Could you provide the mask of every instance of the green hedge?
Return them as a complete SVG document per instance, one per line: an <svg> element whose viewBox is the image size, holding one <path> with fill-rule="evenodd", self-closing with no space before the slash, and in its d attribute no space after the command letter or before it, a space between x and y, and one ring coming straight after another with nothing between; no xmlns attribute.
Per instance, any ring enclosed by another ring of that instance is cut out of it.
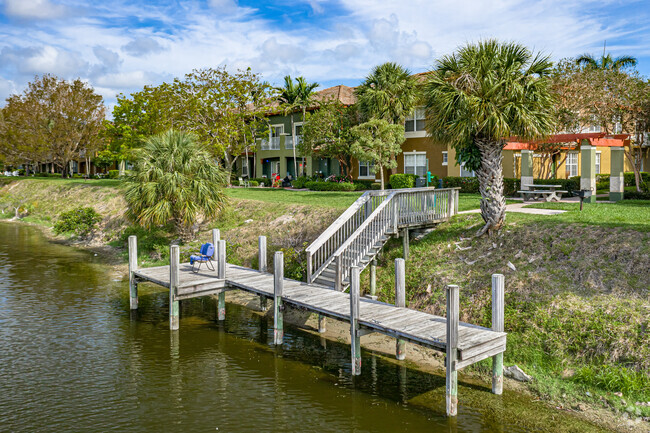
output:
<svg viewBox="0 0 650 433"><path fill-rule="evenodd" d="M460 192L465 193L479 193L479 186L478 179L474 177L457 177L449 176L443 178L443 188L461 188Z"/></svg>
<svg viewBox="0 0 650 433"><path fill-rule="evenodd" d="M108 178L111 179L117 179L119 176L119 170L109 170L108 174Z"/></svg>
<svg viewBox="0 0 650 433"><path fill-rule="evenodd" d="M316 191L355 191L355 185L350 182L336 182L314 181L310 181L305 183L305 187L311 190Z"/></svg>
<svg viewBox="0 0 650 433"><path fill-rule="evenodd" d="M575 176L568 179L535 179L534 182L535 184L550 185L561 185L561 189L569 192L574 191L580 191L580 176Z"/></svg>
<svg viewBox="0 0 650 433"><path fill-rule="evenodd" d="M250 182L249 180L249 186L252 187L257 187L259 186L259 182L255 180L251 180Z"/></svg>
<svg viewBox="0 0 650 433"><path fill-rule="evenodd" d="M415 185L415 180L417 176L413 174L394 174L390 176L389 181L390 186L392 189L413 188Z"/></svg>
<svg viewBox="0 0 650 433"><path fill-rule="evenodd" d="M306 183L309 182L309 178L305 176L302 176L297 178L291 182L293 188L297 188L300 189L305 188Z"/></svg>
<svg viewBox="0 0 650 433"><path fill-rule="evenodd" d="M634 172L625 172L624 175L624 186L636 186ZM650 173L646 172L642 172L640 173L641 177L641 182L650 182Z"/></svg>
<svg viewBox="0 0 650 433"><path fill-rule="evenodd" d="M623 196L624 200L650 200L650 192L635 192L637 191L628 192L626 191Z"/></svg>

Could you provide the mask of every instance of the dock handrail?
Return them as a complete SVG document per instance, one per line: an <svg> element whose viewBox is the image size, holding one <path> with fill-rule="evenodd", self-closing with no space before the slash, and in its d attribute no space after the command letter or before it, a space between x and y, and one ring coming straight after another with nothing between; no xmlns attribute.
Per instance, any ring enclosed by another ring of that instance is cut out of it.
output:
<svg viewBox="0 0 650 433"><path fill-rule="evenodd" d="M387 235L390 231L395 229L396 221L395 207L392 200L399 192L396 191L391 193L387 197L358 228L338 249L333 255L336 265L335 289L339 291L343 290L343 283L349 276L351 267L358 265L368 252L382 237Z"/></svg>

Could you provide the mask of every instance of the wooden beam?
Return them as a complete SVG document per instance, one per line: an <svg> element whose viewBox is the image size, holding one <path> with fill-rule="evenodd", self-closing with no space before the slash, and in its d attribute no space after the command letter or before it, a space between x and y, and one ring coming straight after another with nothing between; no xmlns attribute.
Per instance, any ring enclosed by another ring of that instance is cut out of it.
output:
<svg viewBox="0 0 650 433"><path fill-rule="evenodd" d="M274 257L274 345L282 345L283 341L283 312L282 299L284 280L284 259L282 251L276 251Z"/></svg>
<svg viewBox="0 0 650 433"><path fill-rule="evenodd" d="M226 240L218 240L217 257L217 273L218 279L226 279ZM217 295L218 296L217 305L217 319L221 321L225 320L225 308L226 310L225 301L225 290Z"/></svg>
<svg viewBox="0 0 650 433"><path fill-rule="evenodd" d="M351 283L350 288L350 322L351 326L350 330L351 336L351 369L352 375L361 375L361 358L360 339L359 324L360 298L360 267L352 267L350 278Z"/></svg>
<svg viewBox="0 0 650 433"><path fill-rule="evenodd" d="M492 330L498 332L504 332L504 275L500 274L492 274ZM503 390L503 352L492 356L492 392L497 395L501 395Z"/></svg>
<svg viewBox="0 0 650 433"><path fill-rule="evenodd" d="M129 268L129 277L130 299L130 309L135 311L138 307L138 285L136 280L135 273L138 269L137 254L137 237L134 235L130 235L128 239Z"/></svg>
<svg viewBox="0 0 650 433"><path fill-rule="evenodd" d="M373 258L370 264L370 297L375 300L376 300L376 270L377 262L376 258Z"/></svg>
<svg viewBox="0 0 650 433"><path fill-rule="evenodd" d="M176 291L179 284L179 272L180 254L178 245L171 245L170 250L170 289L169 294L170 298L169 313L169 322L170 330L179 330L179 314L180 316L179 302L176 298Z"/></svg>
<svg viewBox="0 0 650 433"><path fill-rule="evenodd" d="M459 324L459 289L457 285L448 285L446 288L447 294L446 349L446 410L447 416L457 416L457 366L456 368Z"/></svg>
<svg viewBox="0 0 650 433"><path fill-rule="evenodd" d="M258 268L260 272L267 273L267 240L266 236L259 236L258 241ZM268 311L267 299L265 295L260 295L260 307L261 311Z"/></svg>
<svg viewBox="0 0 650 433"><path fill-rule="evenodd" d="M400 258L395 260L395 306L403 308L406 307L405 302L405 260ZM396 347L396 358L399 360L405 360L405 351L406 341L397 338Z"/></svg>
<svg viewBox="0 0 650 433"><path fill-rule="evenodd" d="M404 227L402 235L403 239L403 256L404 260L408 260L410 247L409 246L409 229Z"/></svg>

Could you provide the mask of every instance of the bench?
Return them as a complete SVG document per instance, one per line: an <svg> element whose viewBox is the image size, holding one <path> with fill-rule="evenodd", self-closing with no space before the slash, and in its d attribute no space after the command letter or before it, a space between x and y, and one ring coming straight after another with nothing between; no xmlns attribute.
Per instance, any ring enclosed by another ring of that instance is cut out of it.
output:
<svg viewBox="0 0 650 433"><path fill-rule="evenodd" d="M559 201L563 194L567 194L569 191L559 190L521 190L516 192L521 194L524 201L527 201L527 196L531 200L537 200L543 198L546 202L555 201Z"/></svg>

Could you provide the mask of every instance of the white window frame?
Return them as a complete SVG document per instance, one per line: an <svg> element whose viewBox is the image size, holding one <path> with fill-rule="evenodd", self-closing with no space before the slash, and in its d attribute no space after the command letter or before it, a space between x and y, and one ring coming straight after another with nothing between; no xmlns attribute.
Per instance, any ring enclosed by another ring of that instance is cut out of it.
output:
<svg viewBox="0 0 650 433"><path fill-rule="evenodd" d="M374 180L376 177L374 171L373 172L374 163L373 163L369 161L359 161L359 172L358 179ZM363 176L361 174L361 168L362 166L366 167L367 171L367 175Z"/></svg>
<svg viewBox="0 0 650 433"><path fill-rule="evenodd" d="M602 152L600 151L596 151L595 156L595 174L601 174L601 170Z"/></svg>
<svg viewBox="0 0 650 433"><path fill-rule="evenodd" d="M448 151L443 151L442 154L442 166L448 166Z"/></svg>
<svg viewBox="0 0 650 433"><path fill-rule="evenodd" d="M410 115L406 117L404 127L405 125L405 138L415 138L426 137L427 135L426 129L417 130L417 120L426 120L424 109L424 107L416 107ZM406 131L406 121L414 121L414 131ZM418 114L421 114L421 117L418 117Z"/></svg>
<svg viewBox="0 0 650 433"><path fill-rule="evenodd" d="M567 157L565 162L565 166L567 175L567 178L573 177L578 175L578 152L568 152ZM571 167L575 166L575 174L572 174L572 170L568 167L572 166ZM574 156L575 158L575 163L570 163L570 158Z"/></svg>
<svg viewBox="0 0 650 433"><path fill-rule="evenodd" d="M418 165L413 165L414 169L414 174L422 177L426 176L428 161L426 157L426 151L413 151L409 152L403 152L404 173L407 174L407 157L411 156L415 157L417 163L417 155L424 155L424 170L422 174L417 174L417 169Z"/></svg>

